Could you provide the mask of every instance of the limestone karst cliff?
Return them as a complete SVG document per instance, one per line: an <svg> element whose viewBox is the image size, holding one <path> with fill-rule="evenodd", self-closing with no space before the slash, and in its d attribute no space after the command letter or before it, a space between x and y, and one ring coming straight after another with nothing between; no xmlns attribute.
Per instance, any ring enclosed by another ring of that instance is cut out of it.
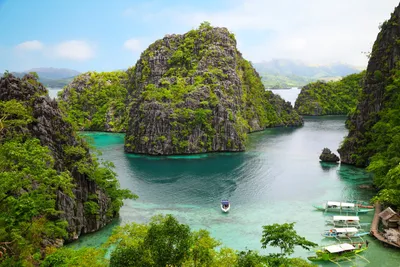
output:
<svg viewBox="0 0 400 267"><path fill-rule="evenodd" d="M280 106L284 101L273 101L272 92L266 92L258 74L249 62L245 60L237 49L234 35L225 28L214 28L204 22L198 29L190 31L182 35L168 35L150 45L142 54L135 66L128 70L128 92L131 98L131 106L125 144L125 151L130 152L157 155L200 153L218 151L244 151L248 133L276 126L295 126L302 125L302 118L288 105Z"/></svg>
<svg viewBox="0 0 400 267"><path fill-rule="evenodd" d="M301 115L310 115L314 116L327 115L347 115L350 111L356 107L361 90L362 85L365 72L360 72L362 73L348 75L337 81L328 81L330 82L319 81L310 83L304 86L301 91L296 100L294 108Z"/></svg>
<svg viewBox="0 0 400 267"><path fill-rule="evenodd" d="M46 88L31 74L26 75L21 79L7 73L0 81L0 146L7 144L23 144L30 140L39 140L42 147L48 149L52 161L47 163L48 168L52 168L56 171L52 176L62 172L66 178L65 183L72 187L72 195L58 186L45 197L54 201L53 208L59 212L50 216L38 211L35 218L46 217L49 221L67 221L66 228L68 235L63 237L67 240L75 239L82 234L96 231L106 225L117 215L122 202L122 198L132 196L127 190L121 190L115 177L107 166L103 167L90 155L87 143L75 133L72 125L66 121L56 101L48 97ZM32 179L24 189L15 191L12 185L6 190L6 184L2 184L2 205L6 199L16 199L29 196L29 190L35 190L41 182L36 181L31 171L24 162L14 162L15 167L21 165L21 169L12 170L15 175L26 172L25 179ZM35 220L23 212L19 212L21 218L26 215L28 220ZM5 165L2 174L10 172L9 166ZM15 181L16 185L21 181ZM48 236L42 239L52 238Z"/></svg>
<svg viewBox="0 0 400 267"><path fill-rule="evenodd" d="M390 86L393 82L393 74L399 69L400 49L399 41L400 37L400 9L398 6L391 15L390 19L381 25L381 29L373 46L365 76L365 81L359 101L356 109L350 116L347 122L349 133L341 147L338 151L342 162L359 166L368 166L370 159L379 149L371 143L375 141L371 133L376 132L376 125L382 118L383 114L387 113L388 108L394 103L398 90ZM379 147L382 149L388 145L389 139L386 145Z"/></svg>
<svg viewBox="0 0 400 267"><path fill-rule="evenodd" d="M63 88L58 101L60 106L71 120L75 122L80 130L102 131L113 132L125 132L127 123L127 115L128 109L126 84L127 74L123 71L116 71L112 72L89 72L81 74L75 78L72 82Z"/></svg>

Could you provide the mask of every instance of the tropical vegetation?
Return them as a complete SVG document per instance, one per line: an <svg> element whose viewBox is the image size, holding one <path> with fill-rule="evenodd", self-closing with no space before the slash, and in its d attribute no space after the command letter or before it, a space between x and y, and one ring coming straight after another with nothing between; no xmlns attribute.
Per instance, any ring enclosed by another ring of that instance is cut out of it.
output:
<svg viewBox="0 0 400 267"><path fill-rule="evenodd" d="M399 43L399 25L400 7L397 6L389 19L380 25L380 31L369 55L369 61L365 79L365 85L359 97L359 105L350 114L346 123L349 130L349 134L342 143L339 152L344 157L346 161L357 166L365 167L374 174L374 185L379 189L379 194L373 199L395 208L400 209L400 129L400 67L398 47Z"/></svg>
<svg viewBox="0 0 400 267"><path fill-rule="evenodd" d="M128 70L129 79L128 90L132 98L131 109L124 151L137 153L158 154L174 154L197 153L216 151L243 151L247 140L247 133L268 127L288 125L295 121L295 125L301 125L302 121L298 114L280 106L274 106L269 100L271 92L266 92L259 76L249 61L245 60L237 49L235 36L224 28L214 28L207 22L203 22L198 29L191 30L183 35L168 36L153 43L142 54L136 65ZM165 59L157 65L153 63L159 58ZM281 117L281 111L286 115Z"/></svg>
<svg viewBox="0 0 400 267"><path fill-rule="evenodd" d="M400 130L400 97L398 93L400 90L400 68L392 71L390 80L385 88L384 99L390 99L376 115L380 120L371 125L369 130L364 134L369 142L362 146L352 155L356 160L360 164L367 162L368 164L367 170L371 171L374 175L374 183L380 190L379 194L374 199L388 205L392 205L400 208ZM348 120L348 125L350 128L354 127L352 123ZM349 142L347 138L344 143Z"/></svg>
<svg viewBox="0 0 400 267"><path fill-rule="evenodd" d="M330 82L319 81L308 84L302 88L300 93L295 103L295 108L298 113L302 115L347 115L350 111L355 109L362 89L362 84L365 73L365 71L357 74L352 74L345 77L338 81L328 81Z"/></svg>
<svg viewBox="0 0 400 267"><path fill-rule="evenodd" d="M123 71L116 71L112 72L88 72L75 77L74 80L59 93L59 103L60 107L65 113L70 121L75 122L79 130L102 131L107 131L118 132L125 131L127 121L128 103L126 84L127 74Z"/></svg>
<svg viewBox="0 0 400 267"><path fill-rule="evenodd" d="M122 199L136 197L127 190L121 190L115 174L112 169L112 164L107 162L99 163L96 158L88 153L89 149L85 141L76 134L69 131L62 133L57 129L46 129L52 132L45 137L48 143L43 143L36 135L38 120L43 121L44 117L36 118L38 110L46 99L47 91L37 80L37 75L33 73L21 79L16 78L6 72L0 82L2 84L12 84L11 88L17 88L17 91L3 91L2 97L6 97L0 104L0 254L0 266L37 266L45 256L63 244L63 239L69 239L68 222L61 218L62 212L57 204L57 200L61 194L75 199L74 191L78 186L74 178L78 175L86 176L98 186L107 196L110 201L106 216L115 217L122 205ZM97 201L97 195L92 195L88 201L84 203L86 212L97 215L99 208ZM72 129L72 126L67 123L53 113L51 118L47 118L65 129ZM64 144L63 148L55 148L52 137ZM68 140L74 139L74 146L68 146ZM47 104L45 112L52 112L51 107ZM8 98L7 94L14 95L16 98ZM57 110L52 111L57 114Z"/></svg>
<svg viewBox="0 0 400 267"><path fill-rule="evenodd" d="M191 230L189 226L181 223L171 215L155 215L148 224L141 224L133 223L118 227L113 232L106 243L100 248L86 248L78 250L67 248L61 249L46 257L41 266L94 266L127 267L141 266L145 267L160 266L166 266L231 267L262 267L274 266L291 267L309 267L313 265L300 258L290 258L296 245L308 249L317 245L299 236L293 228L293 223L281 225L277 224L264 226L262 241L262 247L275 246L280 248L283 253L262 255L257 251L248 250L238 251L222 246L221 242L211 237L209 232L203 229L196 231ZM106 255L110 251L112 252L108 261Z"/></svg>

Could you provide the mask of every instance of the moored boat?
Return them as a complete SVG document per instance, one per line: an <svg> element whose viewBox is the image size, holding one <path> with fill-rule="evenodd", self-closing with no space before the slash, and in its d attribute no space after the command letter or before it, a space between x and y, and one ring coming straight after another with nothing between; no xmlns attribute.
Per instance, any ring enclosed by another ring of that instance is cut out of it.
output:
<svg viewBox="0 0 400 267"><path fill-rule="evenodd" d="M345 260L349 260L349 258L353 257L362 252L368 249L368 242L364 243L354 243L356 244L345 243L327 246L321 249L316 251L316 255L307 258L311 261L328 261L335 262Z"/></svg>
<svg viewBox="0 0 400 267"><path fill-rule="evenodd" d="M348 202L327 201L327 202L320 205L314 205L312 206L318 210L320 210L326 212L350 213L362 214L370 211L374 209L366 208L362 208L360 205Z"/></svg>
<svg viewBox="0 0 400 267"><path fill-rule="evenodd" d="M361 228L360 220L358 216L333 216L332 219L326 221L327 224L331 224L335 226L336 227L352 227Z"/></svg>
<svg viewBox="0 0 400 267"><path fill-rule="evenodd" d="M369 232L360 232L359 229L358 229L354 227L350 227L348 228L333 228L329 230L324 231L322 234L323 237L332 238L344 238L361 237L369 234Z"/></svg>
<svg viewBox="0 0 400 267"><path fill-rule="evenodd" d="M221 210L224 212L228 212L230 208L230 202L227 200L222 200L221 203Z"/></svg>

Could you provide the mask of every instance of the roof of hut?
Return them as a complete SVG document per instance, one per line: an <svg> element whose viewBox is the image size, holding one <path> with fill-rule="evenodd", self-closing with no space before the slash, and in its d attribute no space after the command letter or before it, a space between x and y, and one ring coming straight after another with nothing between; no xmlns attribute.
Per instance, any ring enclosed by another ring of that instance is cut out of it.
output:
<svg viewBox="0 0 400 267"><path fill-rule="evenodd" d="M384 220L388 220L394 216L395 215L397 215L398 218L400 218L400 216L394 211L389 207L387 208L383 211L380 213L379 214L380 218L382 218Z"/></svg>

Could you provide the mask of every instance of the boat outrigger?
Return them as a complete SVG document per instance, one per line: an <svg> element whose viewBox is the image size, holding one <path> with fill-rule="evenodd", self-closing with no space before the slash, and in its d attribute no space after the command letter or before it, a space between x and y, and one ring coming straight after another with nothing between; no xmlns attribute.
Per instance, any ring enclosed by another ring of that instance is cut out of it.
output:
<svg viewBox="0 0 400 267"><path fill-rule="evenodd" d="M227 200L222 200L221 203L221 210L224 212L228 212L230 208L230 202Z"/></svg>
<svg viewBox="0 0 400 267"><path fill-rule="evenodd" d="M337 238L335 239L342 238L349 238L349 239L353 237L361 237L369 234L369 232L360 232L359 229L358 229L354 227L349 227L351 228L333 228L329 230L323 231L325 232L321 235L324 237L331 238Z"/></svg>
<svg viewBox="0 0 400 267"><path fill-rule="evenodd" d="M360 220L358 216L332 216L334 217L330 220L327 220L326 223L334 225L336 227L352 227L361 228Z"/></svg>
<svg viewBox="0 0 400 267"><path fill-rule="evenodd" d="M321 249L316 251L316 255L308 257L308 260L313 261L330 261L338 265L337 261L349 261L353 257L358 256L367 261L368 260L358 255L356 255L368 249L368 241L364 242L358 243L345 243L327 246Z"/></svg>
<svg viewBox="0 0 400 267"><path fill-rule="evenodd" d="M361 214L366 213L374 209L366 208L361 208L366 206L364 206L353 203L346 202L326 201L328 202L321 204L323 205L314 205L312 206L318 210L320 210L326 212L350 213Z"/></svg>

